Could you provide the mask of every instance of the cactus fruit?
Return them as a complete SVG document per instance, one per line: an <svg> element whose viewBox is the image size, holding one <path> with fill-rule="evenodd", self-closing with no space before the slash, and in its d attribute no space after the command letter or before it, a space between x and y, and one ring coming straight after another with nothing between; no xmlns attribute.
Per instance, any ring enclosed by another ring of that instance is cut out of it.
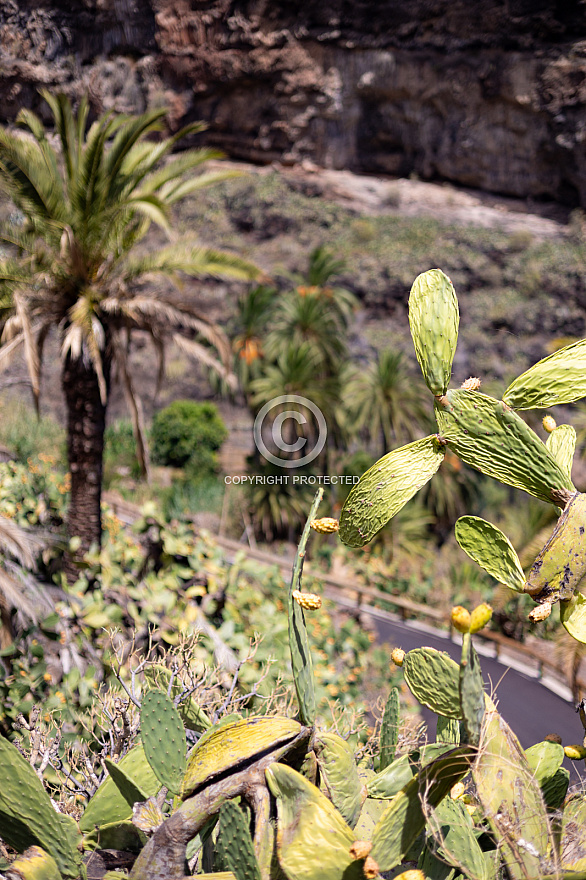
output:
<svg viewBox="0 0 586 880"><path fill-rule="evenodd" d="M151 664L145 668L143 674L151 689L168 690L171 683L170 696L174 701L184 690L183 684L176 676L171 685L172 675L171 671L161 664ZM198 705L191 696L181 702L177 707L178 712L184 724L189 729L202 733L211 727L211 721L209 717Z"/></svg>
<svg viewBox="0 0 586 880"><path fill-rule="evenodd" d="M572 482L539 438L517 414L503 403L480 393L461 390L451 390L435 402L436 414L441 438L450 449L467 464L479 471L503 483L523 490L542 500L563 506L565 502L575 491Z"/></svg>
<svg viewBox="0 0 586 880"><path fill-rule="evenodd" d="M409 298L409 322L417 359L420 365L425 381L433 395L443 395L447 389L451 375L451 369L457 343L459 322L459 312L457 299L450 279L437 268L421 274L416 279L412 286Z"/></svg>
<svg viewBox="0 0 586 880"><path fill-rule="evenodd" d="M370 541L374 536L436 473L445 455L445 450L436 435L431 435L395 450L384 456L367 471L350 493L342 509L340 520L340 538L346 544L353 547L361 547Z"/></svg>
<svg viewBox="0 0 586 880"><path fill-rule="evenodd" d="M523 410L536 408L541 409L557 405L575 402L586 395L586 340L581 340L557 351L535 364L513 381L503 395L503 401L513 408Z"/></svg>
<svg viewBox="0 0 586 880"><path fill-rule="evenodd" d="M130 819L132 815L132 806L117 786L112 777L108 776L102 783L88 804L79 822L81 832L91 832L95 826L100 826ZM132 748L117 764L118 769L131 779L136 787L142 792L141 801L157 793L160 788L161 784L151 769L145 755L143 746L139 743Z"/></svg>
<svg viewBox="0 0 586 880"><path fill-rule="evenodd" d="M337 519L330 517L324 517L312 521L311 526L315 531L321 534L331 534L337 532L339 529L339 522Z"/></svg>
<svg viewBox="0 0 586 880"><path fill-rule="evenodd" d="M277 847L279 862L289 880L347 880L364 880L362 861L354 859L350 854L350 849L355 840L355 835L327 797L295 770L283 764L273 764L266 771L267 784L277 803L278 826Z"/></svg>
<svg viewBox="0 0 586 880"><path fill-rule="evenodd" d="M405 651L400 648L394 648L391 653L391 659L394 664L399 667L403 666L405 655Z"/></svg>
<svg viewBox="0 0 586 880"><path fill-rule="evenodd" d="M465 633L463 638L461 662L459 676L459 688L461 709L468 743L477 746L480 740L482 721L484 716L485 706L483 678L477 654L473 646L470 633Z"/></svg>
<svg viewBox="0 0 586 880"><path fill-rule="evenodd" d="M287 601L289 646L293 676L299 710L300 721L305 725L313 726L317 714L312 656L302 607L292 594L300 590L305 552L311 528L310 524L315 520L318 508L323 496L323 488L319 488L316 494L301 536L297 550Z"/></svg>
<svg viewBox="0 0 586 880"><path fill-rule="evenodd" d="M261 880L260 871L254 851L248 820L240 807L233 801L229 801L221 807L219 815L218 832L215 849L214 868L220 871L232 871L238 880Z"/></svg>
<svg viewBox="0 0 586 880"><path fill-rule="evenodd" d="M145 834L130 821L124 821L107 824L95 829L84 837L84 849L88 850L97 849L111 849L139 853L146 841Z"/></svg>
<svg viewBox="0 0 586 880"><path fill-rule="evenodd" d="M55 861L52 856L40 847L36 846L31 846L22 855L18 857L11 863L9 868L4 875L7 880L62 880L59 870Z"/></svg>
<svg viewBox="0 0 586 880"><path fill-rule="evenodd" d="M519 559L516 552L507 537L497 528L489 522L479 517L466 515L459 518L455 526L455 537L463 551L496 580L517 591L523 591L525 584L525 576Z"/></svg>
<svg viewBox="0 0 586 880"><path fill-rule="evenodd" d="M185 773L181 795L184 799L226 771L240 769L243 763L250 761L258 755L270 750L275 750L295 740L303 728L297 721L288 718L275 716L251 716L239 721L213 728L202 737L190 755Z"/></svg>
<svg viewBox="0 0 586 880"><path fill-rule="evenodd" d="M425 767L393 798L385 812L375 827L373 834L372 858L378 863L381 871L387 871L400 864L406 853L425 826L425 817L422 806L422 798L433 808L447 795L455 783L459 781L469 770L473 752L468 746L461 746L448 752Z"/></svg>
<svg viewBox="0 0 586 880"><path fill-rule="evenodd" d="M469 391L476 391L480 388L481 384L481 380L476 377L470 377L462 383L460 387L462 390Z"/></svg>
<svg viewBox="0 0 586 880"><path fill-rule="evenodd" d="M564 752L567 757L572 760L582 760L586 759L586 749L584 746L577 744L572 744L564 747Z"/></svg>
<svg viewBox="0 0 586 880"><path fill-rule="evenodd" d="M406 682L413 694L419 702L438 714L450 718L462 719L459 691L459 666L450 658L448 654L429 647L422 647L406 653L403 666Z"/></svg>
<svg viewBox="0 0 586 880"><path fill-rule="evenodd" d="M152 690L143 695L140 716L140 729L146 757L153 771L160 781L164 785L174 794L179 794L186 766L186 740L185 729L178 712L170 698L160 690Z"/></svg>
<svg viewBox="0 0 586 880"><path fill-rule="evenodd" d="M561 425L552 431L546 441L546 446L553 457L558 463L560 467L571 481L572 466L576 447L577 438L575 429L569 425Z"/></svg>
<svg viewBox="0 0 586 880"><path fill-rule="evenodd" d="M462 606L454 606L451 611L451 623L456 630L461 633L468 633L470 628L470 612Z"/></svg>
<svg viewBox="0 0 586 880"><path fill-rule="evenodd" d="M292 590L292 597L304 610L316 610L322 607L322 598L317 594L298 591L300 590Z"/></svg>
<svg viewBox="0 0 586 880"><path fill-rule="evenodd" d="M365 858L363 866L363 875L366 880L375 880L380 876L378 863L369 855Z"/></svg>
<svg viewBox="0 0 586 880"><path fill-rule="evenodd" d="M372 842L368 840L363 840L361 839L354 842L350 848L350 854L353 859L363 859L368 856L372 848Z"/></svg>
<svg viewBox="0 0 586 880"><path fill-rule="evenodd" d="M334 732L326 731L317 731L314 737L314 749L319 767L322 786L349 826L353 828L359 817L366 792L359 777L354 757L354 749L347 742Z"/></svg>
<svg viewBox="0 0 586 880"><path fill-rule="evenodd" d="M542 420L542 426L545 431L550 434L556 429L557 425L556 420L550 415L545 415Z"/></svg>
<svg viewBox="0 0 586 880"><path fill-rule="evenodd" d="M12 743L0 735L0 833L4 843L21 852L31 845L40 845L54 860L63 878L77 878L80 872L81 854L78 849L80 834L76 823L71 817L57 812L34 770Z"/></svg>
<svg viewBox="0 0 586 880"><path fill-rule="evenodd" d="M379 771L383 770L393 762L398 741L399 719L399 692L397 687L392 688L386 703L381 725L381 730L379 742L379 763L378 767Z"/></svg>
<svg viewBox="0 0 586 880"><path fill-rule="evenodd" d="M487 710L484 731L477 758L473 767L473 776L479 798L485 814L500 845L503 859L513 880L530 877L541 877L548 862L548 854L555 851L552 834L540 789L516 737L507 724L492 705Z"/></svg>
<svg viewBox="0 0 586 880"><path fill-rule="evenodd" d="M492 617L493 609L488 603L482 603L475 607L471 613L470 628L470 633L474 634L478 632L488 624Z"/></svg>

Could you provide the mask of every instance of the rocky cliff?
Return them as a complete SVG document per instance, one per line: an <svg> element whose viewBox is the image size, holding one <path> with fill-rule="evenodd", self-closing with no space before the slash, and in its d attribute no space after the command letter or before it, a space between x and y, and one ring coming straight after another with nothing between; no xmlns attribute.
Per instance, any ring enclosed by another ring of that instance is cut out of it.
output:
<svg viewBox="0 0 586 880"><path fill-rule="evenodd" d="M0 0L0 117L10 121L23 104L41 109L36 90L41 84L75 94L87 89L96 112L109 107L134 112L164 101L170 108L170 126L201 118L210 124L205 138L238 158L261 162L295 163L305 159L329 167L451 181L500 193L586 205L586 15L581 0L369 0L90 0Z"/></svg>

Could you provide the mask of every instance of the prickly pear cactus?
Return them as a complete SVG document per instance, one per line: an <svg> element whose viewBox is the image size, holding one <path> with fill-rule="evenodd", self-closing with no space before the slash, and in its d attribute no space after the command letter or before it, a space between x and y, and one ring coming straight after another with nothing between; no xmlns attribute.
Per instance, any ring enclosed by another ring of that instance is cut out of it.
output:
<svg viewBox="0 0 586 880"><path fill-rule="evenodd" d="M562 513L550 538L534 562L527 579L526 591L538 602L548 601L553 602L558 599L567 600L571 598L579 583L586 574L586 495L576 493Z"/></svg>
<svg viewBox="0 0 586 880"><path fill-rule="evenodd" d="M56 863L52 856L40 847L36 846L31 846L20 856L15 859L11 864L9 869L6 873L7 880L63 880L59 871Z"/></svg>
<svg viewBox="0 0 586 880"><path fill-rule="evenodd" d="M171 685L172 674L163 664L151 664L145 668L143 673L147 682L152 689L168 690L170 684L171 690L170 696L173 700L184 690L181 682L176 679ZM177 710L185 726L189 729L199 732L203 732L211 727L211 721L209 717L198 705L193 697L189 697L178 705Z"/></svg>
<svg viewBox="0 0 586 880"><path fill-rule="evenodd" d="M586 598L582 593L576 592L570 600L560 600L560 619L564 627L573 638L582 643L586 643ZM583 582L580 587L584 586Z"/></svg>
<svg viewBox="0 0 586 880"><path fill-rule="evenodd" d="M413 694L419 702L438 714L449 718L462 719L459 688L459 666L445 653L429 647L423 647L407 652L404 659L403 666L406 682Z"/></svg>
<svg viewBox="0 0 586 880"><path fill-rule="evenodd" d="M385 706L381 726L381 730L379 744L379 771L383 770L393 762L398 741L399 719L399 692L397 687L392 688Z"/></svg>
<svg viewBox="0 0 586 880"><path fill-rule="evenodd" d="M409 322L416 355L426 383L433 395L442 395L447 390L451 375L451 369L457 343L459 322L459 308L453 285L448 277L437 268L421 274L416 279L411 289L409 300Z"/></svg>
<svg viewBox="0 0 586 880"><path fill-rule="evenodd" d="M464 725L467 736L467 742L477 747L480 741L482 722L485 710L485 698L482 674L478 657L473 645L470 633L465 633L463 637L462 652L459 677L459 686L460 702Z"/></svg>
<svg viewBox="0 0 586 880"><path fill-rule="evenodd" d="M160 781L164 785L174 794L179 794L186 768L186 736L182 721L171 699L160 690L150 690L143 696L140 717L140 729L146 757L153 771Z"/></svg>
<svg viewBox="0 0 586 880"><path fill-rule="evenodd" d="M314 748L324 789L349 826L353 828L358 819L366 792L359 778L353 748L337 734L327 731L317 731L314 740Z"/></svg>
<svg viewBox="0 0 586 880"><path fill-rule="evenodd" d="M77 848L81 837L76 823L72 818L55 810L48 795L32 767L8 740L0 735L0 833L4 843L21 852L31 845L40 845L54 859L63 878L78 878L82 856Z"/></svg>
<svg viewBox="0 0 586 880"><path fill-rule="evenodd" d="M245 815L241 808L233 801L229 801L220 808L218 834L215 847L214 868L219 871L232 871L238 880L261 880L260 871L254 851L249 825Z"/></svg>
<svg viewBox="0 0 586 880"><path fill-rule="evenodd" d="M455 746L460 744L460 724L457 720L438 715L436 729L436 742L441 743L451 744Z"/></svg>
<svg viewBox="0 0 586 880"><path fill-rule="evenodd" d="M438 848L439 855L452 866L461 870L465 877L471 880L493 880L488 871L488 864L474 832L474 825L469 814L461 800L456 800L448 796L434 809L427 809L427 830L433 837Z"/></svg>
<svg viewBox="0 0 586 880"><path fill-rule="evenodd" d="M463 516L458 519L455 526L455 537L463 551L496 580L516 591L522 592L525 586L525 576L517 554L507 537L497 528L489 522L479 517L473 516Z"/></svg>
<svg viewBox="0 0 586 880"><path fill-rule="evenodd" d="M553 430L549 435L546 442L546 447L557 462L564 473L571 479L573 461L575 453L577 438L575 429L569 425L560 425Z"/></svg>
<svg viewBox="0 0 586 880"><path fill-rule="evenodd" d="M341 512L339 533L342 541L351 547L360 547L369 542L374 536L436 473L445 455L445 449L436 436L432 435L390 452L374 464L363 476L350 493Z"/></svg>
<svg viewBox="0 0 586 880"><path fill-rule="evenodd" d="M586 340L581 340L557 351L535 364L511 383L503 395L503 401L511 407L522 410L536 408L543 409L556 405L574 402L586 396Z"/></svg>
<svg viewBox="0 0 586 880"><path fill-rule="evenodd" d="M398 758L389 765L367 780L366 785L368 796L377 799L389 799L395 796L413 777L416 771L415 763L409 754L404 754Z"/></svg>

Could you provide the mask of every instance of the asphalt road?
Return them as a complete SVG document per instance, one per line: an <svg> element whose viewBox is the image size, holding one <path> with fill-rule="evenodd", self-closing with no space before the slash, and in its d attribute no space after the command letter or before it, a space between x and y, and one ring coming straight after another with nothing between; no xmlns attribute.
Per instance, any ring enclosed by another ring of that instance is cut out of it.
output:
<svg viewBox="0 0 586 880"><path fill-rule="evenodd" d="M498 703L499 711L515 732L524 748L543 740L547 734L555 733L561 736L564 745L582 742L584 734L580 720L572 704L543 685L536 679L489 657L480 656L484 679L489 692ZM428 646L445 651L459 663L461 647L446 638L413 628L400 622L392 622L375 618L380 642L408 650L418 647ZM584 763L575 764L567 759L563 762L571 774L571 783L577 782L585 776ZM435 714L422 707L422 714L430 729L430 739L435 737Z"/></svg>

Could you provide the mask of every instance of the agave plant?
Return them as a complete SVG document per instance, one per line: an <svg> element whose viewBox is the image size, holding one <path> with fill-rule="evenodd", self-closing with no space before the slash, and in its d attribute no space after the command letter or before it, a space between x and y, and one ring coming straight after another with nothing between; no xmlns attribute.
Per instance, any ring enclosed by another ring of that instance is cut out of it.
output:
<svg viewBox="0 0 586 880"><path fill-rule="evenodd" d="M16 349L23 349L36 399L39 395L44 341L53 329L58 333L62 358L61 379L67 410L68 456L71 475L71 497L68 532L81 538L80 553L101 541L100 505L105 417L113 371L117 369L129 402L139 451L146 467L146 450L140 404L134 389L129 361L130 338L135 329L148 333L154 344L161 374L165 340L175 340L188 352L226 374L231 356L226 338L190 304L182 303L161 280L180 282L181 276L251 278L257 275L256 267L236 256L171 234L172 208L178 201L212 183L233 175L231 171L195 174L202 164L219 153L208 149L190 149L168 160L171 150L182 139L202 128L196 123L169 137L152 140L163 124L165 109L154 109L136 117L104 115L87 128L89 109L87 100L82 100L75 114L67 97L41 92L52 113L57 146L37 116L23 109L16 120L28 130L25 136L0 128L0 180L23 222L7 223L0 236L13 252L0 262L0 321L2 327L0 365L6 364ZM152 222L169 234L170 243L161 247L143 246Z"/></svg>

